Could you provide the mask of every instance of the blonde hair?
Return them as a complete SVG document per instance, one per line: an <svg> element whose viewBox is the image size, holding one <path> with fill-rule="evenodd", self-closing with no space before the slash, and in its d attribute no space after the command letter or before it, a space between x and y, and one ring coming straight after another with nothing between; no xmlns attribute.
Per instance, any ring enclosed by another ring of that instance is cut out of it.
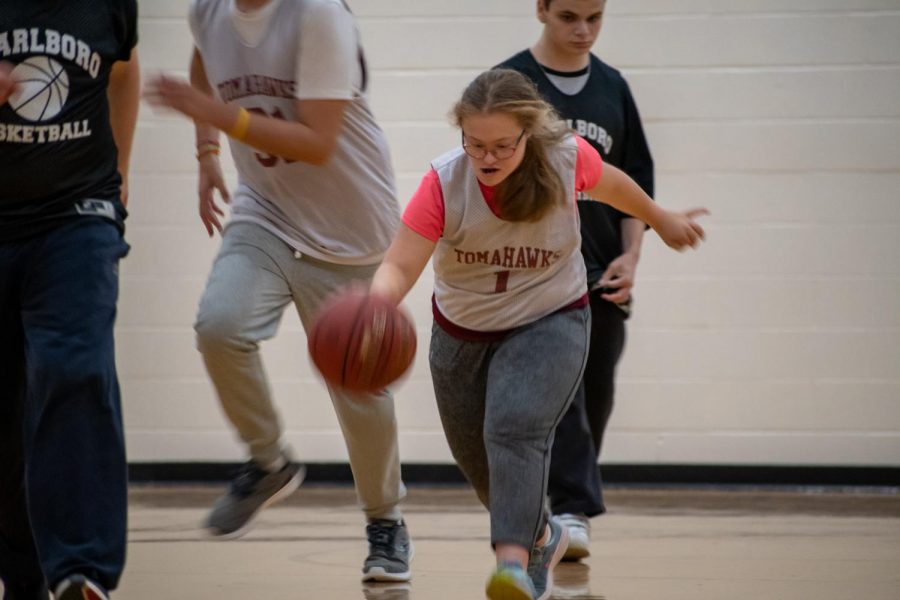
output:
<svg viewBox="0 0 900 600"><path fill-rule="evenodd" d="M547 150L562 141L570 132L550 105L542 99L533 83L517 71L506 69L494 69L483 73L469 84L450 113L455 123L460 129L466 118L473 115L506 114L515 119L528 135L524 156L520 165L497 187L495 201L503 220L537 222L554 206L567 204L567 193L559 174L549 160Z"/></svg>

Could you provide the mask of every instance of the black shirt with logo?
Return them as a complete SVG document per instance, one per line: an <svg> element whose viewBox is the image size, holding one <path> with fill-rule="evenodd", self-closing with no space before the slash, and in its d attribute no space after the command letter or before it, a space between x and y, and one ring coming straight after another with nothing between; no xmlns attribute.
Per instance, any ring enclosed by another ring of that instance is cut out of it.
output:
<svg viewBox="0 0 900 600"><path fill-rule="evenodd" d="M0 12L0 59L13 69L13 79L18 82L18 90L0 109L0 241L18 239L49 229L69 219L86 215L113 219L121 226L126 214L119 198L120 177L117 171L117 152L109 120L108 86L110 70L114 62L128 59L137 41L137 0L3 0Z"/></svg>
<svg viewBox="0 0 900 600"><path fill-rule="evenodd" d="M587 140L600 154L604 161L621 169L637 182L640 187L652 197L654 190L653 162L643 130L637 108L627 83L618 71L591 54L588 80L582 89L574 95L563 94L552 82L529 50L524 50L497 66L514 69L529 77L536 85L543 98L551 104L575 132ZM623 248L620 223L627 215L605 204L585 200L577 202L581 219L582 251L587 269L588 283L590 287L600 278L610 262L622 254Z"/></svg>

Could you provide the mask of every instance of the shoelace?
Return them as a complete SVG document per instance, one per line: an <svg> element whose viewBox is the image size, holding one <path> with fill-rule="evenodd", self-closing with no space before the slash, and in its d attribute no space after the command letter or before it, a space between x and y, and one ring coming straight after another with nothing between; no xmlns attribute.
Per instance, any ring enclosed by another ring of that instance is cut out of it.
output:
<svg viewBox="0 0 900 600"><path fill-rule="evenodd" d="M370 554L385 557L390 557L393 553L395 537L400 524L386 525L379 522L374 522L367 525L367 535L371 548Z"/></svg>
<svg viewBox="0 0 900 600"><path fill-rule="evenodd" d="M531 557L529 561L527 570L529 575L533 577L539 573L543 569L547 567L546 559L549 557L545 555L546 546L532 548Z"/></svg>
<svg viewBox="0 0 900 600"><path fill-rule="evenodd" d="M558 539L554 535L552 527L550 533L544 545L532 548L531 558L528 565L528 572L533 580L540 576L542 580L545 575L544 571L549 567L549 561L552 555L547 551L552 544L558 543Z"/></svg>
<svg viewBox="0 0 900 600"><path fill-rule="evenodd" d="M255 489L259 481L268 474L257 467L255 463L251 460L239 467L232 478L231 488L233 492L242 497L250 495Z"/></svg>

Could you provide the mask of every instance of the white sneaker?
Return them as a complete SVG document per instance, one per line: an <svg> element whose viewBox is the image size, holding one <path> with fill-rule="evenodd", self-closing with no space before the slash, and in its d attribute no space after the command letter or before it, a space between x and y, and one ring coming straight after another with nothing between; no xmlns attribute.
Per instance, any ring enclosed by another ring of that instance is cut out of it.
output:
<svg viewBox="0 0 900 600"><path fill-rule="evenodd" d="M567 549L563 558L564 561L577 561L590 555L590 522L589 518L582 514L571 514L565 513L557 516L559 520L567 529L569 536L569 544Z"/></svg>

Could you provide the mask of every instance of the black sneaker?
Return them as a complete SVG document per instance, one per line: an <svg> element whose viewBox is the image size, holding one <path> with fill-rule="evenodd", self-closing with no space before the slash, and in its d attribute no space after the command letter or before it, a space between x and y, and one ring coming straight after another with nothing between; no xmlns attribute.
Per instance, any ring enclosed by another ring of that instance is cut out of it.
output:
<svg viewBox="0 0 900 600"><path fill-rule="evenodd" d="M241 467L232 481L226 494L217 500L207 519L206 527L212 535L226 539L238 538L249 531L253 520L260 510L286 497L298 488L305 474L305 469L301 466L288 462L280 471L273 473L263 470L252 459Z"/></svg>
<svg viewBox="0 0 900 600"><path fill-rule="evenodd" d="M412 577L409 565L413 552L406 525L402 519L398 521L382 519L376 519L369 522L366 529L369 546L369 554L364 563L362 581L408 581Z"/></svg>
<svg viewBox="0 0 900 600"><path fill-rule="evenodd" d="M54 595L55 600L110 600L104 589L94 582L81 575L73 575L66 578L57 585Z"/></svg>

